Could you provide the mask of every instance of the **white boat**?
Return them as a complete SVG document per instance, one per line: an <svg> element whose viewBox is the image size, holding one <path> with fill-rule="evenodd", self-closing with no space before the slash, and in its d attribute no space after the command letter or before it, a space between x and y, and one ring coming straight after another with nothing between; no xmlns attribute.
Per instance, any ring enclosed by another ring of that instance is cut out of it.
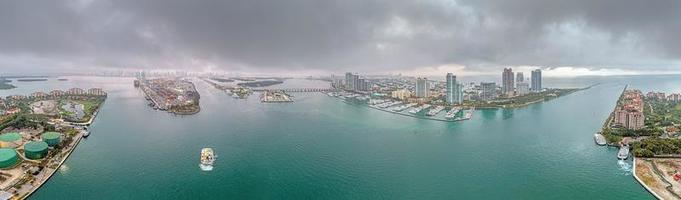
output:
<svg viewBox="0 0 681 200"><path fill-rule="evenodd" d="M601 146L606 144L606 140L603 135L599 134L594 134L594 138L595 142L599 145L601 145Z"/></svg>
<svg viewBox="0 0 681 200"><path fill-rule="evenodd" d="M409 113L414 114L416 114L420 112L425 109L427 109L431 107L431 105L427 104L420 106L412 109L412 110L409 111Z"/></svg>
<svg viewBox="0 0 681 200"><path fill-rule="evenodd" d="M460 107L454 107L448 111L445 116L445 118L450 119L454 119L461 109Z"/></svg>
<svg viewBox="0 0 681 200"><path fill-rule="evenodd" d="M212 148L203 148L201 151L200 158L200 162L199 167L200 165L201 170L206 171L211 171L213 168L213 164L216 158L216 156Z"/></svg>
<svg viewBox="0 0 681 200"><path fill-rule="evenodd" d="M426 115L430 116L434 116L441 112L441 111L445 109L445 107L443 106L438 106L433 109L429 110L429 111Z"/></svg>
<svg viewBox="0 0 681 200"><path fill-rule="evenodd" d="M619 150L617 155L618 159L622 160L626 160L628 158L629 154L629 146L627 145L622 145Z"/></svg>
<svg viewBox="0 0 681 200"><path fill-rule="evenodd" d="M84 131L84 133L83 137L88 137L90 135L90 131Z"/></svg>

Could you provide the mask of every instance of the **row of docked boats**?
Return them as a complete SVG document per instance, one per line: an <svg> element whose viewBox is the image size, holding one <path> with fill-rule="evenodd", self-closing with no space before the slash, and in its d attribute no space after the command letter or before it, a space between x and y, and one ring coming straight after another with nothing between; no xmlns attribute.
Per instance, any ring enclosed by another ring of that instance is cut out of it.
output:
<svg viewBox="0 0 681 200"><path fill-rule="evenodd" d="M431 107L432 106L428 104L424 104L424 105L414 108L409 111L409 113L414 114L416 114L420 112L425 109L427 109Z"/></svg>
<svg viewBox="0 0 681 200"><path fill-rule="evenodd" d="M435 108L428 111L429 112L425 114L428 116L434 116L441 112L441 111L445 109L445 107L443 106L436 106Z"/></svg>
<svg viewBox="0 0 681 200"><path fill-rule="evenodd" d="M395 107L391 109L392 111L397 112L401 112L418 104L414 103L408 103L410 104L406 104Z"/></svg>
<svg viewBox="0 0 681 200"><path fill-rule="evenodd" d="M629 157L630 153L630 147L628 144L624 143L621 143L617 154L617 158L620 160L625 160ZM602 134L597 133L595 134L594 135L594 140L597 145L603 146L607 144L607 140L606 139Z"/></svg>
<svg viewBox="0 0 681 200"><path fill-rule="evenodd" d="M455 119L458 113L460 112L461 108L459 107L454 107L448 111L445 115L445 118L448 119Z"/></svg>

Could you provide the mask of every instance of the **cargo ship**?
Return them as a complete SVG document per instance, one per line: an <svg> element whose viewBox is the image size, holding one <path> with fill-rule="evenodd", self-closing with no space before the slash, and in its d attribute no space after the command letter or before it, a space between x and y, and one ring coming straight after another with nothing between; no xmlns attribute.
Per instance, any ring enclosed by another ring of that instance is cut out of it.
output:
<svg viewBox="0 0 681 200"><path fill-rule="evenodd" d="M213 164L215 160L216 157L212 148L204 148L201 150L200 159L200 168L204 171L211 171L213 168Z"/></svg>

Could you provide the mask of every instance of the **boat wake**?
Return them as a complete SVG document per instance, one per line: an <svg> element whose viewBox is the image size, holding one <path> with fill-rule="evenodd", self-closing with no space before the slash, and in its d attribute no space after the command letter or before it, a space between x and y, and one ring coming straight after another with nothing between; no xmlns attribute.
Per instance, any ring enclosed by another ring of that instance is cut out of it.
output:
<svg viewBox="0 0 681 200"><path fill-rule="evenodd" d="M213 166L201 164L199 164L199 168L200 167L202 171L211 171L213 170Z"/></svg>
<svg viewBox="0 0 681 200"><path fill-rule="evenodd" d="M632 165L623 160L618 160L618 164L620 168L620 170L624 172L624 175L630 175L632 170Z"/></svg>
<svg viewBox="0 0 681 200"><path fill-rule="evenodd" d="M69 171L69 167L65 164L64 164L59 168L59 172L63 174L65 174Z"/></svg>

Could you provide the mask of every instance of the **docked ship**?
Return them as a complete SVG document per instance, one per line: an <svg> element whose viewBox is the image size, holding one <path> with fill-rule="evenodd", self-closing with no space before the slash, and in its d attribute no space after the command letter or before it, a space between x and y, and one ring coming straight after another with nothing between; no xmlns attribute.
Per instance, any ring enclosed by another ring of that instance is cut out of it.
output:
<svg viewBox="0 0 681 200"><path fill-rule="evenodd" d="M594 134L594 139L597 144L602 146L606 144L606 140L603 135L599 134Z"/></svg>
<svg viewBox="0 0 681 200"><path fill-rule="evenodd" d="M627 145L622 145L619 150L617 155L618 159L622 160L626 160L628 158L629 154L629 146Z"/></svg>
<svg viewBox="0 0 681 200"><path fill-rule="evenodd" d="M441 112L441 111L445 109L445 107L443 106L438 106L433 109L429 110L429 111L426 115L430 116L434 116Z"/></svg>
<svg viewBox="0 0 681 200"><path fill-rule="evenodd" d="M200 168L204 171L211 171L213 168L213 164L215 160L216 157L212 148L204 148L201 150L200 161Z"/></svg>

